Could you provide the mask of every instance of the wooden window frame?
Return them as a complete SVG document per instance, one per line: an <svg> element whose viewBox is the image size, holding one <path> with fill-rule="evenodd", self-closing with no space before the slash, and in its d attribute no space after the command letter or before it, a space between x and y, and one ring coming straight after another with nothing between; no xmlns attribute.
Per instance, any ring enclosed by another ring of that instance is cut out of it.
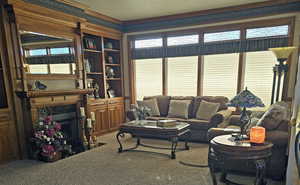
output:
<svg viewBox="0 0 300 185"><path fill-rule="evenodd" d="M274 19L269 19L257 21L252 21L241 23L222 25L218 26L214 26L176 31L170 31L151 34L140 34L138 38L150 38L154 35L161 35L163 39L163 48L167 48L167 37L176 35L176 36L199 33L199 43L204 43L204 33L222 32L225 31L240 30L240 40L246 40L246 31L247 29L273 26L288 25L289 27L288 35L289 41L288 45L293 45L294 32L295 26L295 15L290 17ZM129 53L128 58L130 66L129 77L130 77L131 89L130 95L131 99L131 103L136 103L135 75L134 60L132 59L130 54L134 46L134 39L128 39ZM237 93L241 92L244 87L245 74L246 58L246 52L240 52L239 55L238 68L237 89ZM202 54L198 58L197 91L197 96L202 96L203 94L204 65L204 58ZM162 95L168 95L168 57L162 57L162 65L163 89ZM287 87L289 84L289 72L286 81L283 86L282 99L284 100L288 100L287 93ZM290 57L287 62L290 63L291 57ZM289 64L289 71L291 66Z"/></svg>

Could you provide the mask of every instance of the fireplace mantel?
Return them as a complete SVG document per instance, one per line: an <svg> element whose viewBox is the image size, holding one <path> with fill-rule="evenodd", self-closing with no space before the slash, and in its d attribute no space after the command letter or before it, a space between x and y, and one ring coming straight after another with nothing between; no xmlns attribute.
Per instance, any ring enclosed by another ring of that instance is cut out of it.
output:
<svg viewBox="0 0 300 185"><path fill-rule="evenodd" d="M81 95L88 94L94 91L92 90L94 89L77 89L73 90L65 90L49 91L45 91L41 90L37 91L19 92L15 92L20 96L18 97L25 98L32 98L39 97L56 96L73 95Z"/></svg>

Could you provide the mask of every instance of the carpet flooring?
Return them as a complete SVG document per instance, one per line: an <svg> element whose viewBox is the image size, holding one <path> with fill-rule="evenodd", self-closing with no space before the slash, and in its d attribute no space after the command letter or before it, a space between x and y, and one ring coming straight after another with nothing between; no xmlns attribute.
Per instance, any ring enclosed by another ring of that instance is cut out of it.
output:
<svg viewBox="0 0 300 185"><path fill-rule="evenodd" d="M101 137L101 142L108 143L102 146L53 163L47 163L30 160L24 160L16 161L0 166L0 184L3 185L210 185L212 184L208 168L197 168L185 166L179 163L180 161L203 164L207 164L207 154L208 148L207 144L198 144L194 143L190 144L191 148L189 151L183 151L177 152L177 160L172 160L166 156L153 153L137 152L131 152L117 153L118 144L115 138L115 132ZM237 182L249 185L254 183L254 178L249 176L229 175L228 178ZM146 144L152 144L164 146L170 146L167 141L148 139L141 141ZM128 136L122 139L126 146L134 146L136 140ZM285 182L280 182L268 180L268 185L283 185ZM156 149L150 149L141 147L141 149L145 149L148 151L159 151ZM162 150L166 154L170 153L166 150ZM179 147L184 145L182 142Z"/></svg>

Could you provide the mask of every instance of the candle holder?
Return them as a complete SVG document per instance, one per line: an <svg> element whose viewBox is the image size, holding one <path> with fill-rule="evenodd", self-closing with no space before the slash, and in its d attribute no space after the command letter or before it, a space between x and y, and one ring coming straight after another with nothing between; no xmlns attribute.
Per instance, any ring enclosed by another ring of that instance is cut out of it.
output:
<svg viewBox="0 0 300 185"><path fill-rule="evenodd" d="M85 128L86 120L86 116L81 115L80 117L81 129L81 134L83 141L82 140L84 151L88 149L88 144L89 146L88 141L86 135L86 128L85 130L86 126Z"/></svg>

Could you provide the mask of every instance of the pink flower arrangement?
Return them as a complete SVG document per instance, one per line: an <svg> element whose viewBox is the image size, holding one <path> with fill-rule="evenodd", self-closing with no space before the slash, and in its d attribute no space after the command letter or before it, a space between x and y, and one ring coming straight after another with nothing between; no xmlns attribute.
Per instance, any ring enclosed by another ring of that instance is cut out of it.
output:
<svg viewBox="0 0 300 185"><path fill-rule="evenodd" d="M35 124L34 132L32 140L33 145L34 144L36 152L38 154L49 158L53 158L54 155L58 152L65 150L65 148L68 148L70 153L73 152L69 149L72 148L67 144L66 139L61 131L61 124L58 123L54 121L53 120L51 116L47 116L44 120L39 121L38 124Z"/></svg>

